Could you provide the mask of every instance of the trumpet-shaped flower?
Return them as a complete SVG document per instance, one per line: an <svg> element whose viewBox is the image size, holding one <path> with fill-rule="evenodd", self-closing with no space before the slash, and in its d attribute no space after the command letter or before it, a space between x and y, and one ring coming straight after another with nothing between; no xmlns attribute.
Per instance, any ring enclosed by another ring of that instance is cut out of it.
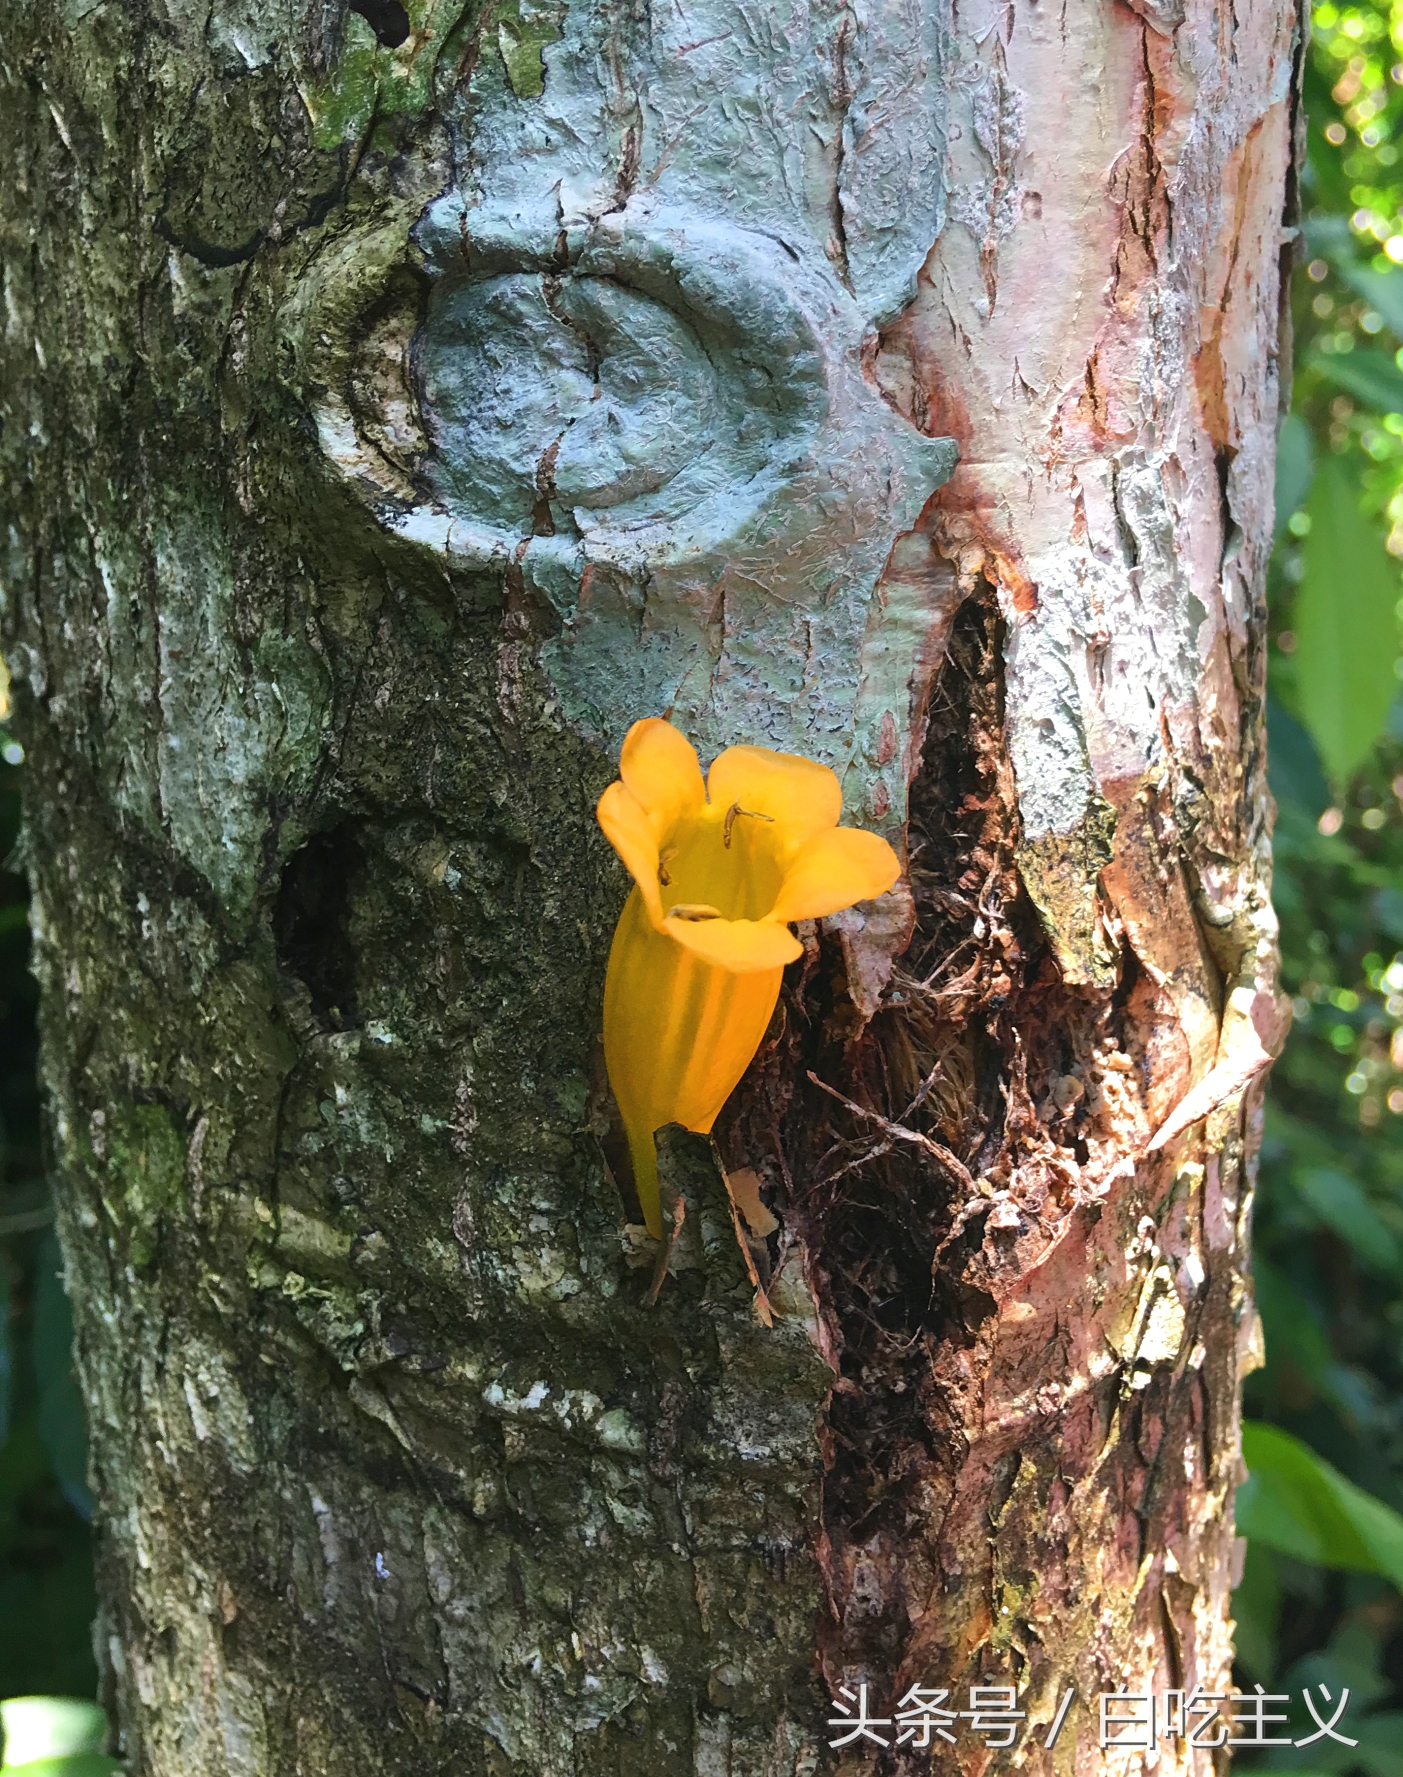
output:
<svg viewBox="0 0 1403 1777"><path fill-rule="evenodd" d="M705 781L694 748L670 722L652 717L633 724L623 744L619 775L597 804L600 825L635 881L613 939L605 989L604 1034L606 1066L629 1140L640 1204L650 1233L662 1233L654 1132L672 1121L706 1134L758 1048L777 1000L784 966L802 953L788 922L828 915L891 888L901 870L886 840L863 830L838 827L842 789L831 769L797 756L750 746L731 747L716 758Z"/></svg>

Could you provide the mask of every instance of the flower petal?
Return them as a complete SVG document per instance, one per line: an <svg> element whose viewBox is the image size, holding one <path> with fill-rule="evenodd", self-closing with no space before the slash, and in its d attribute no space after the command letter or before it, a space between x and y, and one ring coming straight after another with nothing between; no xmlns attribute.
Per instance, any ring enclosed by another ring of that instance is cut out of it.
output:
<svg viewBox="0 0 1403 1777"><path fill-rule="evenodd" d="M632 724L621 749L620 774L626 786L647 813L659 844L680 820L700 811L706 798L699 762L694 748L674 725L661 718L646 718Z"/></svg>
<svg viewBox="0 0 1403 1777"><path fill-rule="evenodd" d="M780 989L781 968L745 973L713 967L653 927L638 893L631 894L619 921L610 955L604 1001L604 1048L609 1077L628 1136L638 1194L648 1228L656 1236L661 1230L654 1130L673 1122L705 1134L762 1041Z"/></svg>
<svg viewBox="0 0 1403 1777"><path fill-rule="evenodd" d="M623 783L617 781L607 786L595 810L600 826L636 883L652 923L661 928L663 913L659 875L659 848L653 826L645 809Z"/></svg>
<svg viewBox="0 0 1403 1777"><path fill-rule="evenodd" d="M769 919L781 922L805 918L820 918L890 890L900 876L900 864L890 844L876 834L853 828L834 828L813 836L791 860Z"/></svg>
<svg viewBox="0 0 1403 1777"><path fill-rule="evenodd" d="M830 768L801 757L752 746L733 746L719 755L711 767L706 784L712 808L728 809L737 801L745 809L773 820L782 830L783 849L790 854L815 833L835 826L841 814L842 794L838 778Z"/></svg>
<svg viewBox="0 0 1403 1777"><path fill-rule="evenodd" d="M700 920L669 918L664 921L664 930L672 939L706 962L736 974L779 969L802 953L802 946L784 926L767 919L762 921L715 919Z"/></svg>

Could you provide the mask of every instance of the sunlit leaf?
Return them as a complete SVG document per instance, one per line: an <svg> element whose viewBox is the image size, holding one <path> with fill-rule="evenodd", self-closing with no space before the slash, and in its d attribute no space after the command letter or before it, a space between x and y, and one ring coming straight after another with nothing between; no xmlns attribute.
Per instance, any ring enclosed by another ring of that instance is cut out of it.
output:
<svg viewBox="0 0 1403 1777"><path fill-rule="evenodd" d="M1333 354L1313 353L1308 360L1310 367L1344 391L1381 413L1403 412L1403 374L1391 355L1372 349L1357 349L1350 352Z"/></svg>
<svg viewBox="0 0 1403 1777"><path fill-rule="evenodd" d="M1377 1573L1403 1588L1403 1516L1354 1484L1302 1442L1276 1426L1247 1420L1243 1426L1243 1453L1250 1477L1237 1492L1236 1516L1239 1532L1281 1553L1322 1566Z"/></svg>
<svg viewBox="0 0 1403 1777"><path fill-rule="evenodd" d="M4 1737L4 1755L0 1772L24 1771L31 1777L102 1777L121 1768L103 1753L110 1730L105 1712L95 1703L76 1697L34 1695L9 1698L0 1703L0 1723Z"/></svg>
<svg viewBox="0 0 1403 1777"><path fill-rule="evenodd" d="M36 1760L13 1766L6 1764L0 1767L7 1777L124 1777L124 1768L118 1761L107 1755L88 1752Z"/></svg>
<svg viewBox="0 0 1403 1777"><path fill-rule="evenodd" d="M1397 682L1393 672L1397 649L1397 626L1394 610L1399 592L1399 569L1385 548L1378 524L1362 515L1355 481L1344 461L1332 455L1319 465L1306 507L1312 525L1303 545L1303 572L1292 613L1297 645L1295 661L1300 711L1328 773L1339 785L1347 781L1383 731Z"/></svg>

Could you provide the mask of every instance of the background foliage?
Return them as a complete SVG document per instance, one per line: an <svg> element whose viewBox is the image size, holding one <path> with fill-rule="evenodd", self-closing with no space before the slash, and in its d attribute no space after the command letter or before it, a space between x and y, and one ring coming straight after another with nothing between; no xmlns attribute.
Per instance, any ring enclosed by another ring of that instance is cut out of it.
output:
<svg viewBox="0 0 1403 1777"><path fill-rule="evenodd" d="M1352 1690L1348 1730L1361 1744L1266 1755L1295 1769L1403 1777L1403 692L1398 673L1403 548L1403 0L1317 8L1307 61L1308 159L1302 187L1303 231L1292 304L1296 337L1294 409L1281 436L1277 550L1269 583L1272 783L1278 802L1276 895L1296 1024L1271 1090L1257 1210L1256 1289L1266 1331L1267 1366L1247 1382L1249 1482L1239 1494L1239 1521L1251 1538L1237 1603L1241 1681L1295 1694L1308 1682ZM28 975L25 894L15 850L22 752L0 727L0 897L0 1696L35 1691L93 1693L92 1600L81 1411L68 1360L69 1329L45 1189L34 1073L34 991Z"/></svg>
<svg viewBox="0 0 1403 1777"><path fill-rule="evenodd" d="M1244 1581L1236 1597L1240 1680L1296 1695L1307 1682L1352 1690L1347 1731L1361 1743L1266 1755L1264 1762L1403 1777L1403 1203L1403 706L1398 675L1403 509L1403 3L1342 6L1318 6L1305 71L1308 155L1302 182L1303 235L1291 302L1296 344L1293 411L1282 433L1277 482L1278 543L1269 584L1272 786L1278 802L1275 895L1296 1022L1270 1091L1256 1215L1256 1283L1268 1363L1247 1381L1249 1483L1239 1494L1239 1522L1250 1538Z"/></svg>
<svg viewBox="0 0 1403 1777"><path fill-rule="evenodd" d="M29 944L25 885L15 868L22 751L0 727L0 856L11 864L0 876L0 1697L43 1690L92 1695L97 1682L89 1635L94 1603L88 1536L83 1417L69 1358L70 1326L43 1172L35 1066L35 990L27 968Z"/></svg>

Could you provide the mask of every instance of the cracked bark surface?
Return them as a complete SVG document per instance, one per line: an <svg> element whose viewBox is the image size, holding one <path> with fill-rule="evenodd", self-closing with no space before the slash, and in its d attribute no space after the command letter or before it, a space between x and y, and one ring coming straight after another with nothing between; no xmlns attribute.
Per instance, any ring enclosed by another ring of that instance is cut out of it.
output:
<svg viewBox="0 0 1403 1777"><path fill-rule="evenodd" d="M1246 1257L1260 1075L1279 1040L1262 733L1263 607L1300 29L1290 5L1098 4L794 9L375 5L10 0L0 15L3 625L30 778L27 836L59 1216L93 1434L104 1688L140 1777L386 1772L733 1777L1149 1769L1144 1754L1097 1752L1095 1694L1227 1680L1239 1378L1257 1350ZM657 1306L597 1063L602 975L624 879L591 819L621 720L662 707L664 685L705 747L748 738L830 757L856 818L907 846L909 889L808 931L765 1045L718 1128L716 1151L750 1209L746 1242L707 1143L665 1136L663 1172L688 1211ZM1029 1721L1018 1749L829 1750L831 1693L864 1681L885 1707L910 1684L1017 1683ZM505 427L542 421L489 487L479 395L430 374L507 340ZM610 529L629 502L663 537L630 554ZM577 446L610 400L628 448ZM1214 1757L1177 1744L1153 1768L1205 1777ZM1068 1686L1079 1693L1055 1752L1041 1742Z"/></svg>

